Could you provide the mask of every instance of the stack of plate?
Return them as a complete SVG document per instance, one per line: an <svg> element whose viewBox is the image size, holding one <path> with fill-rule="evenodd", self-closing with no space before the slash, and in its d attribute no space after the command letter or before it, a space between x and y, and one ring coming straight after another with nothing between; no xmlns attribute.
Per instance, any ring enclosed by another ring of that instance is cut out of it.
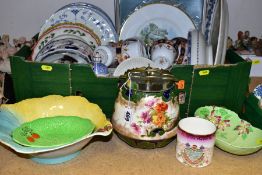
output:
<svg viewBox="0 0 262 175"><path fill-rule="evenodd" d="M41 28L39 33L39 37L38 41L34 47L32 57L33 61L49 62L64 63L90 63L93 52L96 47L100 45L104 45L110 42L117 42L118 38L115 28L111 20L107 14L101 9L93 5L86 3L71 3L61 8L53 14L51 16L44 24Z"/></svg>

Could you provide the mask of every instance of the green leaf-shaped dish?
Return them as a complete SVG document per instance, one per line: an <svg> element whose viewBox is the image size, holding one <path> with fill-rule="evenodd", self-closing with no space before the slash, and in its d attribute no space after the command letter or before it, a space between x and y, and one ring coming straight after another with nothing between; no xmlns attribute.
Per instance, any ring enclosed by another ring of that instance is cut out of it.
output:
<svg viewBox="0 0 262 175"><path fill-rule="evenodd" d="M211 106L199 107L195 112L195 116L203 118L209 120L217 126L216 137L216 146L220 148L225 151L229 152L233 154L241 155L245 155L253 153L257 151L262 148L262 130L254 127L249 123L247 121L240 119L238 115L234 112L225 108L221 107Z"/></svg>
<svg viewBox="0 0 262 175"><path fill-rule="evenodd" d="M41 118L28 122L24 123L19 127L12 131L12 137L14 141L24 146L37 147L42 147L59 146L71 143L83 137L92 133L95 127L95 125L88 119L81 118L76 116L57 116L53 117L49 117Z"/></svg>

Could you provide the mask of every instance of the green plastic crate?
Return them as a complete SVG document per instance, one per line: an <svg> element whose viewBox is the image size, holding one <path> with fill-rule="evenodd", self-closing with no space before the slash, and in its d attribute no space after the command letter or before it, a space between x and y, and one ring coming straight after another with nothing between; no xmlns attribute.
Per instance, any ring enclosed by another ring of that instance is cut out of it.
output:
<svg viewBox="0 0 262 175"><path fill-rule="evenodd" d="M40 97L52 94L67 95L81 95L85 97L90 101L99 105L108 118L111 118L114 108L114 103L118 93L118 78L108 78L96 77L89 65L81 64L67 64L41 63L25 61L25 58L30 56L31 52L30 48L25 47L15 56L11 57L11 65L14 90L16 101L20 101L27 98ZM251 66L251 62L245 61L233 51L229 50L226 57L230 64L213 66L176 65L171 69L171 73L179 80L184 80L185 84L184 89L177 90L186 94L185 103L180 105L180 117L192 116L197 108L206 105L213 105L224 106L238 113L242 112L243 105L246 97L245 96L248 89L249 77Z"/></svg>

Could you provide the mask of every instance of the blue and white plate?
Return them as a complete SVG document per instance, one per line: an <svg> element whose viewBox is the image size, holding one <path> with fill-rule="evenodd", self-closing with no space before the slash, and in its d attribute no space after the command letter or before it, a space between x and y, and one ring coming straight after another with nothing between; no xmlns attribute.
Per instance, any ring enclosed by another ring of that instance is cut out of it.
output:
<svg viewBox="0 0 262 175"><path fill-rule="evenodd" d="M254 94L259 100L262 99L262 84L259 85L255 88L253 92Z"/></svg>
<svg viewBox="0 0 262 175"><path fill-rule="evenodd" d="M41 28L39 35L41 38L41 35L51 27L57 24L66 22L69 23L80 23L87 26L88 28L92 29L94 33L98 35L98 36L101 40L103 46L109 42L115 42L119 39L118 38L115 28L109 16L101 9L90 4L84 3L73 3L65 6L61 8L50 17Z"/></svg>
<svg viewBox="0 0 262 175"><path fill-rule="evenodd" d="M205 5L206 7L205 12L205 16L203 19L202 28L202 32L204 33L207 44L211 44L213 48L213 55L214 61L213 59L214 64L224 64L226 51L226 44L228 33L228 22L229 18L227 1L225 0L207 0Z"/></svg>

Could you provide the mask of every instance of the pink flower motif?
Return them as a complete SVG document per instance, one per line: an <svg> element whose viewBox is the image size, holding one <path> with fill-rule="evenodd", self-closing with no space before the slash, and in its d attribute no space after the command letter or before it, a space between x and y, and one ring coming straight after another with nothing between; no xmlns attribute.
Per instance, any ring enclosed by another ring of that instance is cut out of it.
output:
<svg viewBox="0 0 262 175"><path fill-rule="evenodd" d="M136 123L132 123L131 126L136 134L140 134L141 133L141 129Z"/></svg>
<svg viewBox="0 0 262 175"><path fill-rule="evenodd" d="M238 131L238 135L249 134L250 131L252 131L251 126L251 125L243 120L242 119L240 125L236 126L234 130L237 130Z"/></svg>
<svg viewBox="0 0 262 175"><path fill-rule="evenodd" d="M149 113L149 111L145 112L142 112L141 117L141 118L143 121L143 123L147 123L147 124L151 122L152 121L151 117Z"/></svg>
<svg viewBox="0 0 262 175"><path fill-rule="evenodd" d="M154 106L155 102L155 100L150 100L144 105L151 108Z"/></svg>
<svg viewBox="0 0 262 175"><path fill-rule="evenodd" d="M230 127L230 120L220 120L217 126L218 128L223 130L224 131L226 127Z"/></svg>

